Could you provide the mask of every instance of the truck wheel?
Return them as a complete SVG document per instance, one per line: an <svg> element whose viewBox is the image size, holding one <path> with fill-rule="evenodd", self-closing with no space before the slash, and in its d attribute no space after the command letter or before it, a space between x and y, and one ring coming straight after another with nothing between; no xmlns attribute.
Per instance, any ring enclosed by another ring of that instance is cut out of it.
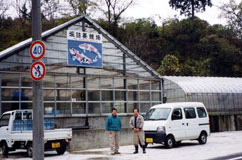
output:
<svg viewBox="0 0 242 160"><path fill-rule="evenodd" d="M170 135L166 137L165 143L165 147L169 149L173 147L175 143L175 141L172 135Z"/></svg>
<svg viewBox="0 0 242 160"><path fill-rule="evenodd" d="M30 157L34 156L33 155L33 149L31 145L28 145L27 150L27 155Z"/></svg>
<svg viewBox="0 0 242 160"><path fill-rule="evenodd" d="M207 140L207 134L204 132L202 132L199 137L198 140L200 145L201 144L206 144Z"/></svg>
<svg viewBox="0 0 242 160"><path fill-rule="evenodd" d="M63 148L56 149L57 154L60 155L64 154L66 150L66 147L61 147Z"/></svg>
<svg viewBox="0 0 242 160"><path fill-rule="evenodd" d="M8 155L9 149L6 142L4 141L2 144L2 153L4 156Z"/></svg>

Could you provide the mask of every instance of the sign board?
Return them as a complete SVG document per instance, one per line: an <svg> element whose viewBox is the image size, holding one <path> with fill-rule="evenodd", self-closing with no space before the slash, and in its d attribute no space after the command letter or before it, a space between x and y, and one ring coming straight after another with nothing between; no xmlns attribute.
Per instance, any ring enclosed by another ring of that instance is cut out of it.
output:
<svg viewBox="0 0 242 160"><path fill-rule="evenodd" d="M45 64L41 61L37 61L33 63L32 62L30 73L33 80L38 81L42 80L44 77L46 73L46 71Z"/></svg>
<svg viewBox="0 0 242 160"><path fill-rule="evenodd" d="M45 44L41 41L35 41L31 44L30 49L30 54L32 58L32 59L36 60L40 60L44 55L45 53Z"/></svg>
<svg viewBox="0 0 242 160"><path fill-rule="evenodd" d="M71 30L67 30L68 48L68 65L72 66L76 66L93 67L102 68L103 64L102 63L103 54L102 56L102 35L100 34L84 32Z"/></svg>

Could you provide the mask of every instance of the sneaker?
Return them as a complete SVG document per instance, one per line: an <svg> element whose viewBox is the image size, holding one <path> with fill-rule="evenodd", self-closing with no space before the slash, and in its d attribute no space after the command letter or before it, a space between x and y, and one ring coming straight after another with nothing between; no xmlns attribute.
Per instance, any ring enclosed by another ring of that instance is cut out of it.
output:
<svg viewBox="0 0 242 160"><path fill-rule="evenodd" d="M112 151L111 155L115 155L114 151L113 153Z"/></svg>
<svg viewBox="0 0 242 160"><path fill-rule="evenodd" d="M120 152L116 151L115 154L122 154Z"/></svg>

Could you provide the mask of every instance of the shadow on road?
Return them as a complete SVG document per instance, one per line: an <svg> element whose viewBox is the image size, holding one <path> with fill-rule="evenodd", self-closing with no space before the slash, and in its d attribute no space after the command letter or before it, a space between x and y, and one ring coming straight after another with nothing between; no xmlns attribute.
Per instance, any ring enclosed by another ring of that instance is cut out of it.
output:
<svg viewBox="0 0 242 160"><path fill-rule="evenodd" d="M183 142L179 144L177 144L172 148L181 148L185 147L196 146L201 145L199 143L195 142ZM154 146L152 145L148 145L147 148L152 149L158 149L156 148L161 149L168 149L162 144L158 145L158 144Z"/></svg>
<svg viewBox="0 0 242 160"><path fill-rule="evenodd" d="M6 156L2 156L4 155L0 154L0 159L3 158L9 158L13 159L24 158L29 158L26 151L14 151L16 152L11 152ZM56 152L54 151L50 151L52 152L45 152L45 157L47 157L58 156Z"/></svg>

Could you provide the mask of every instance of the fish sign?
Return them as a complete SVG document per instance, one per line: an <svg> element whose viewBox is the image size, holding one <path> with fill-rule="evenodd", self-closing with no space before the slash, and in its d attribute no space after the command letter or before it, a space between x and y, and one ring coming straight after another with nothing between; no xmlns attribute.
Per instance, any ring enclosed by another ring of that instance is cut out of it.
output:
<svg viewBox="0 0 242 160"><path fill-rule="evenodd" d="M36 81L39 81L43 79L46 73L46 71L45 64L41 61L37 61L35 62L31 65L31 69L30 71L32 79Z"/></svg>
<svg viewBox="0 0 242 160"><path fill-rule="evenodd" d="M73 66L78 66L91 67L102 68L102 62L103 58L102 53L102 37L100 34L84 32L69 30L67 31L68 47L68 65Z"/></svg>
<svg viewBox="0 0 242 160"><path fill-rule="evenodd" d="M45 45L42 41L36 40L38 41L35 41L31 44L30 49L30 54L33 60L40 60L42 57L43 59L43 57L45 53Z"/></svg>

